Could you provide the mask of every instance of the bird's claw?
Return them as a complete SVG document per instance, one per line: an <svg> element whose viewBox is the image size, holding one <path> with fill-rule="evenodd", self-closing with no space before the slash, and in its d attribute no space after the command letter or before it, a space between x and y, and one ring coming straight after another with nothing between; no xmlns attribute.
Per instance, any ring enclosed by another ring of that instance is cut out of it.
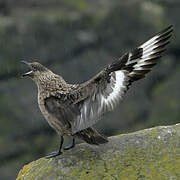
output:
<svg viewBox="0 0 180 180"><path fill-rule="evenodd" d="M68 145L63 148L64 150L68 150L73 148L74 146L75 148L75 138L73 138L72 142Z"/></svg>
<svg viewBox="0 0 180 180"><path fill-rule="evenodd" d="M50 158L55 157L63 153L60 151L56 151L54 152L53 152L45 156L45 158L49 159Z"/></svg>
<svg viewBox="0 0 180 180"><path fill-rule="evenodd" d="M64 150L68 150L71 149L76 145L72 144L70 144L66 146L62 149Z"/></svg>

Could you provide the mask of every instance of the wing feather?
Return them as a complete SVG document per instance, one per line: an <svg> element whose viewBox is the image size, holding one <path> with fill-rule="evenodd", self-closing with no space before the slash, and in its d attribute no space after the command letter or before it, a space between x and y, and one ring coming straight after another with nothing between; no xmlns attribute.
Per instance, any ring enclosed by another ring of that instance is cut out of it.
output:
<svg viewBox="0 0 180 180"><path fill-rule="evenodd" d="M132 83L133 82L142 78L148 73L157 62L168 43L172 33L173 28L170 26L150 39L139 47L124 55L119 59L115 61L109 65L92 79L80 85L74 90L69 94L70 99L75 99L68 105L66 110L71 116L65 113L66 115L66 119L71 125L72 134L92 126L98 121L101 115L107 111L114 109L122 98ZM75 112L72 111L75 110Z"/></svg>

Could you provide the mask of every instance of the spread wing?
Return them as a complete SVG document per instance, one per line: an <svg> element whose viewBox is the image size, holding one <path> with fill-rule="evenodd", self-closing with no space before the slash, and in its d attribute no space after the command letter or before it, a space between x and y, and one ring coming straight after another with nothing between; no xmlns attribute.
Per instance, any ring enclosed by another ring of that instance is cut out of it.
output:
<svg viewBox="0 0 180 180"><path fill-rule="evenodd" d="M109 110L113 110L114 108L122 98L132 83L133 82L142 78L148 73L157 62L161 56L166 46L169 42L169 38L170 38L173 30L172 25L156 35L146 42L137 48L129 52L124 55L119 59L109 65L92 79L84 83L79 85L79 87L66 96L66 100L62 100L68 104L66 107L62 118L69 122L71 126L72 133L75 133L81 130L89 127L96 123L101 115L105 112ZM63 101L56 97L53 101L54 105L59 101Z"/></svg>

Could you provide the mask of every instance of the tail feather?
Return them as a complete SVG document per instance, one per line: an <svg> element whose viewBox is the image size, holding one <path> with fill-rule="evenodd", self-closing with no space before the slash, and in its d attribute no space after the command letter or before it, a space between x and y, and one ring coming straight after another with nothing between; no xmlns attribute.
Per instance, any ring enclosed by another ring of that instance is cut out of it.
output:
<svg viewBox="0 0 180 180"><path fill-rule="evenodd" d="M102 135L100 134L94 129L90 127L89 128L82 130L78 132L73 136L75 136L80 139L84 140L86 143L91 144L97 145L107 143L108 141L108 139Z"/></svg>

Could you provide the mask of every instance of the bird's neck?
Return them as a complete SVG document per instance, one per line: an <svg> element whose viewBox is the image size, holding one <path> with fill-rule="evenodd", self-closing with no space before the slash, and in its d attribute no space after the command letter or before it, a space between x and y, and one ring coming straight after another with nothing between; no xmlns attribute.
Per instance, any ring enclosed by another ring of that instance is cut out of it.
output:
<svg viewBox="0 0 180 180"><path fill-rule="evenodd" d="M35 80L35 81L37 85L39 94L41 92L50 94L58 91L62 91L66 89L68 85L62 77L58 75L52 74L52 75L37 77L39 78Z"/></svg>

